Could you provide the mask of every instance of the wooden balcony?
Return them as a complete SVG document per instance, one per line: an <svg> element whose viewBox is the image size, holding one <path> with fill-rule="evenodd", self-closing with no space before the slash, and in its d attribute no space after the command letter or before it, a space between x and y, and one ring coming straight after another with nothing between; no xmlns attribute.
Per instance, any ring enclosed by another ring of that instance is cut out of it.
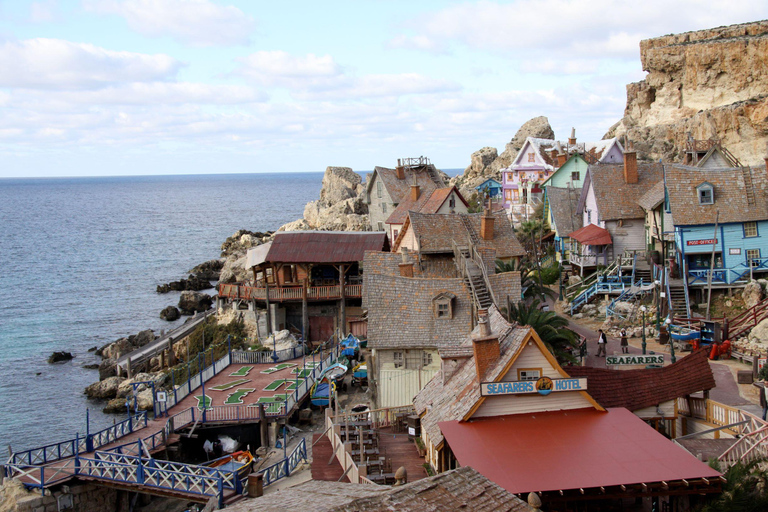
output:
<svg viewBox="0 0 768 512"><path fill-rule="evenodd" d="M218 288L219 297L233 299L267 301L267 289L263 287L246 286L234 284L220 284ZM269 286L269 302L301 301L303 296L303 290L301 286L291 287L285 287ZM341 299L341 290L340 285L327 285L323 286L310 286L307 290L307 301L319 301L337 299ZM345 289L345 298L362 298L362 284L346 284Z"/></svg>

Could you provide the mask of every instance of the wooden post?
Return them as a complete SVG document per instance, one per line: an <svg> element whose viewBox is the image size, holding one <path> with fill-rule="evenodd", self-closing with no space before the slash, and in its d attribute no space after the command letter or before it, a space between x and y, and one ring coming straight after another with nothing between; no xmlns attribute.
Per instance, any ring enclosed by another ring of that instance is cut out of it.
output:
<svg viewBox="0 0 768 512"><path fill-rule="evenodd" d="M309 331L308 310L308 306L307 301L309 281L308 278L305 278L303 283L302 292L302 335L306 344L309 340Z"/></svg>
<svg viewBox="0 0 768 512"><path fill-rule="evenodd" d="M175 354L173 348L173 341L174 341L172 337L169 337L168 342L168 351L169 355L168 360L169 358L169 367L173 367L175 366L177 361L176 360Z"/></svg>
<svg viewBox="0 0 768 512"><path fill-rule="evenodd" d="M260 422L260 428L261 446L265 447L269 445L268 430L268 425L265 413L265 407L263 403L259 403L258 406Z"/></svg>
<svg viewBox="0 0 768 512"><path fill-rule="evenodd" d="M713 246L711 255L710 268L708 275L707 286L708 292L707 305L706 316L706 320L710 320L711 291L712 277L713 272L716 248L717 248L717 236L719 217L719 209L716 212L716 218L714 231ZM720 256L722 257L724 263L724 255Z"/></svg>
<svg viewBox="0 0 768 512"><path fill-rule="evenodd" d="M129 379L133 378L132 377L131 359L132 358L128 357L126 365L127 373L127 378Z"/></svg>
<svg viewBox="0 0 768 512"><path fill-rule="evenodd" d="M341 263L340 268L340 275L339 279L340 287L340 293L341 301L340 299L341 326L342 336L346 334L346 314L345 281L345 265Z"/></svg>
<svg viewBox="0 0 768 512"><path fill-rule="evenodd" d="M265 287L265 294L266 310L267 332L268 337L272 332L272 326L270 306L269 297L269 285L265 272L265 279L264 277Z"/></svg>

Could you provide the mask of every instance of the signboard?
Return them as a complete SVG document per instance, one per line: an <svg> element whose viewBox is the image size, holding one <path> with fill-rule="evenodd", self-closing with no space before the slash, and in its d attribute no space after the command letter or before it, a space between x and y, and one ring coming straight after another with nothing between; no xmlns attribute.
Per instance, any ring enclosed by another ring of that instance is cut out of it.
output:
<svg viewBox="0 0 768 512"><path fill-rule="evenodd" d="M768 358L758 358L757 368L758 372L765 366L768 361Z"/></svg>
<svg viewBox="0 0 768 512"><path fill-rule="evenodd" d="M664 361L664 354L644 355L632 355L627 354L623 355L606 356L606 365L648 365L652 364L657 365L663 365Z"/></svg>
<svg viewBox="0 0 768 512"><path fill-rule="evenodd" d="M167 397L166 392L157 392L156 397L157 402L164 403L167 401Z"/></svg>
<svg viewBox="0 0 768 512"><path fill-rule="evenodd" d="M729 248L729 255L740 255L741 253L741 248Z"/></svg>
<svg viewBox="0 0 768 512"><path fill-rule="evenodd" d="M524 394L536 394L547 395L553 392L576 391L587 390L587 378L559 379L552 379L548 377L542 377L535 381L495 382L485 383L481 383L481 396L519 395Z"/></svg>
<svg viewBox="0 0 768 512"><path fill-rule="evenodd" d="M703 240L689 240L686 242L688 246L707 245L713 244L717 244L719 240L715 239L705 239Z"/></svg>

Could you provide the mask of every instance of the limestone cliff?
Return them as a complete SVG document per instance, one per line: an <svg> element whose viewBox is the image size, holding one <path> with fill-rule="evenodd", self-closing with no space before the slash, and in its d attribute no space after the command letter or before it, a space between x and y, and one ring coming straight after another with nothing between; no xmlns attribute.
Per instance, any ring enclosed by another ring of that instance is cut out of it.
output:
<svg viewBox="0 0 768 512"><path fill-rule="evenodd" d="M455 184L465 195L474 192L474 188L488 178L492 178L501 181L500 169L510 166L528 136L530 137L554 139L554 133L546 116L540 116L531 119L522 125L510 142L506 144L504 151L499 155L496 148L490 147L483 148L471 155L471 162L462 175L456 177L451 180L451 184Z"/></svg>
<svg viewBox="0 0 768 512"><path fill-rule="evenodd" d="M755 22L648 39L640 43L642 67L648 74L645 80L627 85L627 104L624 117L606 136L629 136L639 153L646 158L680 161L689 132L696 139L716 138L745 165L762 164L768 138L768 21Z"/></svg>

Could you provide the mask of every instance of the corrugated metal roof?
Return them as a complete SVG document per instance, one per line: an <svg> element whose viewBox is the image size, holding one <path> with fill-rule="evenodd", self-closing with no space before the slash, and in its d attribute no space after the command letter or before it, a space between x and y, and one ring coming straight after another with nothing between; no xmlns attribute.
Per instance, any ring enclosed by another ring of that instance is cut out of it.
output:
<svg viewBox="0 0 768 512"><path fill-rule="evenodd" d="M320 231L298 231L294 232L277 232L265 260L267 262L296 263L334 263L357 262L363 261L365 251L386 251L390 249L385 232L342 232Z"/></svg>
<svg viewBox="0 0 768 512"><path fill-rule="evenodd" d="M650 427L641 419L624 408L614 408L603 412L586 409L484 418L468 422L451 421L441 422L439 426L461 466L470 466L511 493L569 490L646 483L715 478L720 474Z"/></svg>
<svg viewBox="0 0 768 512"><path fill-rule="evenodd" d="M271 248L272 242L270 242L248 249L247 253L246 264L246 269L249 269L253 267L261 264L265 262L268 252Z"/></svg>

